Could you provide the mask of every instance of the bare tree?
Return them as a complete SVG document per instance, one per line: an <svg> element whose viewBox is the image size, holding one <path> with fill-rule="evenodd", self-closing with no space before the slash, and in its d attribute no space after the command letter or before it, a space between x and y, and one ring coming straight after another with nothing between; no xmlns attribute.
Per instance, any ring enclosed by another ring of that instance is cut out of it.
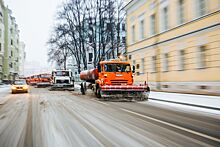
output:
<svg viewBox="0 0 220 147"><path fill-rule="evenodd" d="M88 50L92 50L94 57L93 62L93 66L96 67L98 63L106 58L106 52L111 51L113 58L115 55L115 48L117 53L119 49L120 43L120 30L117 26L124 20L122 17L123 12L122 7L122 0L114 1L116 0L67 0L60 8L57 14L57 19L55 27L53 33L56 35L53 35L48 43L51 44L48 54L51 60L58 60L55 58L59 58L59 62L61 62L60 59L65 64L67 56L74 56L78 68L78 72L80 72L81 68L86 69L88 64L87 57ZM58 53L62 55L57 56ZM83 67L80 66L83 65Z"/></svg>
<svg viewBox="0 0 220 147"><path fill-rule="evenodd" d="M66 68L67 57L69 56L69 49L67 48L65 40L64 41L61 37L57 37L58 34L54 34L48 42L48 43L50 46L48 53L49 59L49 61L55 61L58 65L61 68L67 69ZM63 64L63 68L62 66Z"/></svg>

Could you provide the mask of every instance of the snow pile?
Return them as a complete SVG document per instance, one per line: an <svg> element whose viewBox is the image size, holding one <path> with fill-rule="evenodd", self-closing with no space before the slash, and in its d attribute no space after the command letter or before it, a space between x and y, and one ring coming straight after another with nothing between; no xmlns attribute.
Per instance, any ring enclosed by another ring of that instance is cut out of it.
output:
<svg viewBox="0 0 220 147"><path fill-rule="evenodd" d="M153 92L152 90L149 97L156 100L168 101L175 102L179 103L188 104L199 106L215 108L220 108L220 96L212 96L202 95L184 94L176 93L158 92Z"/></svg>

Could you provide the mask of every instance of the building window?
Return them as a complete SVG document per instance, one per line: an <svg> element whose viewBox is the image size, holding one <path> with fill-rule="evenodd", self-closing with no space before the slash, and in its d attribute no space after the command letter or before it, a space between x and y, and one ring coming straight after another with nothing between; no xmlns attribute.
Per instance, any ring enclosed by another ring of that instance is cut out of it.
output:
<svg viewBox="0 0 220 147"><path fill-rule="evenodd" d="M137 63L136 68L139 69L140 67L139 63L138 65Z"/></svg>
<svg viewBox="0 0 220 147"><path fill-rule="evenodd" d="M13 68L13 63L10 63L9 66L11 68Z"/></svg>
<svg viewBox="0 0 220 147"><path fill-rule="evenodd" d="M0 38L2 38L2 29L0 29Z"/></svg>
<svg viewBox="0 0 220 147"><path fill-rule="evenodd" d="M120 23L118 23L117 26L117 30L120 30Z"/></svg>
<svg viewBox="0 0 220 147"><path fill-rule="evenodd" d="M122 27L122 31L125 31L125 24L123 22Z"/></svg>
<svg viewBox="0 0 220 147"><path fill-rule="evenodd" d="M89 43L92 43L93 39L92 39L92 36L89 36ZM107 38L108 39L108 38ZM108 41L108 40L107 40Z"/></svg>
<svg viewBox="0 0 220 147"><path fill-rule="evenodd" d="M132 28L132 43L136 42L135 41L135 25L133 25Z"/></svg>
<svg viewBox="0 0 220 147"><path fill-rule="evenodd" d="M205 0L198 0L196 1L197 9L196 7L197 12L197 15L198 17L204 15L206 12L206 5Z"/></svg>
<svg viewBox="0 0 220 147"><path fill-rule="evenodd" d="M136 65L136 61L134 59L132 62L133 67L134 66Z"/></svg>
<svg viewBox="0 0 220 147"><path fill-rule="evenodd" d="M13 34L13 30L14 29L10 28L10 34Z"/></svg>
<svg viewBox="0 0 220 147"><path fill-rule="evenodd" d="M141 20L140 23L140 31L139 29L140 33L139 31L140 36L140 40L144 39L144 32L145 34L144 25L144 20Z"/></svg>
<svg viewBox="0 0 220 147"><path fill-rule="evenodd" d="M2 68L1 70L3 63L3 57L0 56L0 71L2 71Z"/></svg>
<svg viewBox="0 0 220 147"><path fill-rule="evenodd" d="M144 74L144 58L141 58L141 74Z"/></svg>
<svg viewBox="0 0 220 147"><path fill-rule="evenodd" d="M185 66L185 51L184 50L180 50L179 53L179 70L184 70Z"/></svg>
<svg viewBox="0 0 220 147"><path fill-rule="evenodd" d="M178 3L178 8L177 13L178 15L177 16L178 24L180 24L184 23L184 0L179 0Z"/></svg>
<svg viewBox="0 0 220 147"><path fill-rule="evenodd" d="M11 38L11 45L13 45L13 40Z"/></svg>
<svg viewBox="0 0 220 147"><path fill-rule="evenodd" d="M111 52L107 53L107 58L110 59L111 57Z"/></svg>
<svg viewBox="0 0 220 147"><path fill-rule="evenodd" d="M151 67L152 72L156 72L156 56L152 56L152 60Z"/></svg>
<svg viewBox="0 0 220 147"><path fill-rule="evenodd" d="M129 55L129 60L131 60L132 56L133 55Z"/></svg>
<svg viewBox="0 0 220 147"><path fill-rule="evenodd" d="M165 53L164 56L164 60L163 64L164 62L163 71L168 71L169 69L169 62L168 61L169 57L168 53Z"/></svg>
<svg viewBox="0 0 220 147"><path fill-rule="evenodd" d="M122 37L122 43L124 43L125 45L126 41L126 37Z"/></svg>
<svg viewBox="0 0 220 147"><path fill-rule="evenodd" d="M89 53L89 62L92 62L93 57L93 53Z"/></svg>
<svg viewBox="0 0 220 147"><path fill-rule="evenodd" d="M11 57L13 57L13 51L11 51Z"/></svg>
<svg viewBox="0 0 220 147"><path fill-rule="evenodd" d="M165 6L162 10L162 31L164 31L168 29L168 8L166 7Z"/></svg>
<svg viewBox="0 0 220 147"><path fill-rule="evenodd" d="M155 20L155 14L154 14L150 16L150 35L154 35L156 32L155 23L156 25Z"/></svg>
<svg viewBox="0 0 220 147"><path fill-rule="evenodd" d="M206 66L206 46L201 46L199 47L198 56L198 68L205 68Z"/></svg>
<svg viewBox="0 0 220 147"><path fill-rule="evenodd" d="M0 53L2 51L2 47L0 42Z"/></svg>

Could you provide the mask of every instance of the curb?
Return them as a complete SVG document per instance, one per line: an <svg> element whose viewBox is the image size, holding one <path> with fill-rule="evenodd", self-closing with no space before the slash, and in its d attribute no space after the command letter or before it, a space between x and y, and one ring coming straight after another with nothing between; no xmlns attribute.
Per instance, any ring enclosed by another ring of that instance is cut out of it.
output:
<svg viewBox="0 0 220 147"><path fill-rule="evenodd" d="M203 108L209 109L216 110L220 111L220 108L205 106L204 106L193 104L178 102L176 102L167 100L163 100L155 98L150 98L148 99L159 101L172 103L185 105L190 106L198 107Z"/></svg>

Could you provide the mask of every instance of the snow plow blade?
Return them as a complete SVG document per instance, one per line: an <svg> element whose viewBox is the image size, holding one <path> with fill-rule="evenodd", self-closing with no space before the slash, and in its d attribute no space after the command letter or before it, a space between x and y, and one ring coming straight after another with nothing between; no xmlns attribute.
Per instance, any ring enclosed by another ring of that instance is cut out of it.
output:
<svg viewBox="0 0 220 147"><path fill-rule="evenodd" d="M49 83L37 83L37 88L43 88L51 86L51 83L47 82Z"/></svg>
<svg viewBox="0 0 220 147"><path fill-rule="evenodd" d="M148 100L149 95L150 91L150 88L147 86L137 86L127 85L123 86L119 85L115 86L111 85L101 86L101 97L104 98L109 98L126 99L130 100L143 101Z"/></svg>
<svg viewBox="0 0 220 147"><path fill-rule="evenodd" d="M70 91L74 91L74 85L70 84L53 84L50 88L49 90L52 91L62 91L66 90Z"/></svg>

